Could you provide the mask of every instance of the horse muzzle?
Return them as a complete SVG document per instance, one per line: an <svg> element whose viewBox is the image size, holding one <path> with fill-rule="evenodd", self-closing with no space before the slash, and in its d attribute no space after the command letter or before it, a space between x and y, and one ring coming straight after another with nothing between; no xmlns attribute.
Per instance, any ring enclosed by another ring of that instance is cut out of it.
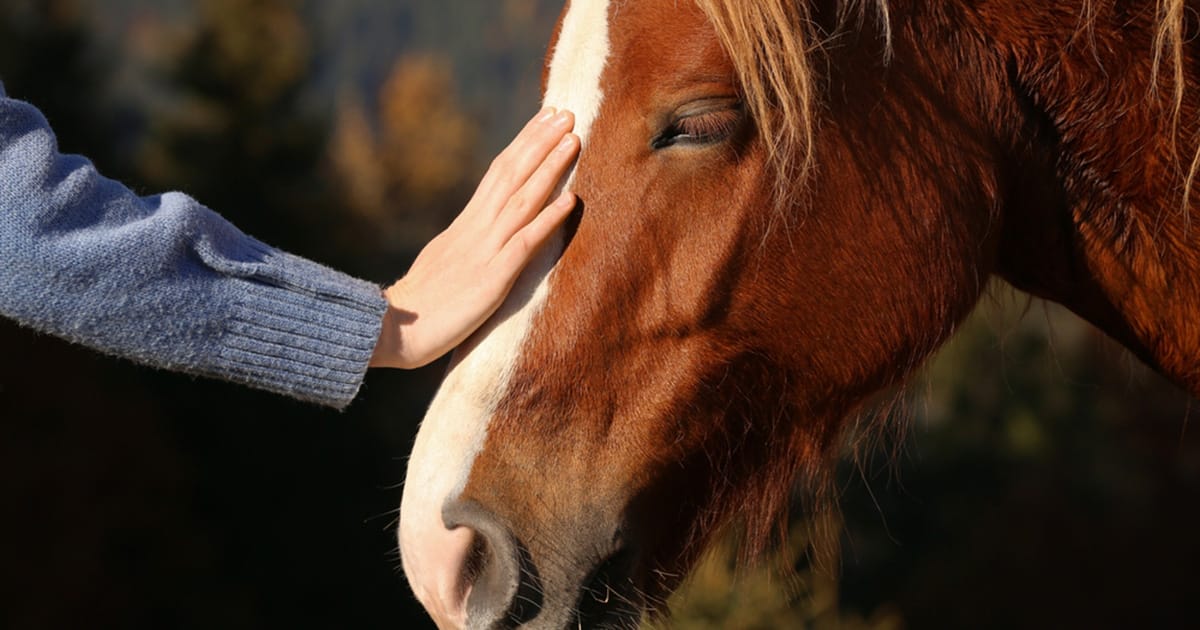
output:
<svg viewBox="0 0 1200 630"><path fill-rule="evenodd" d="M539 567L534 554L496 515L478 502L467 500L448 501L441 512L445 530L427 534L424 540L404 540L405 567L414 592L441 629L494 630L575 630L579 628L634 627L645 608L632 578L637 556L628 547L598 555L591 550L613 548L614 535L606 536L601 546L589 540L558 541L569 550L583 550L577 559L562 553L547 554ZM574 529L578 534L598 528L592 526ZM410 556L420 559L410 563Z"/></svg>

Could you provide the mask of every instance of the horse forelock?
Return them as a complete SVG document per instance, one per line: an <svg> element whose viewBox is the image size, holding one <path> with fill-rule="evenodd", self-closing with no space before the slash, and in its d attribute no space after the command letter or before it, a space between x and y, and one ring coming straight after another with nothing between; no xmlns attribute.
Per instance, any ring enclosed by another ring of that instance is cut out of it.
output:
<svg viewBox="0 0 1200 630"><path fill-rule="evenodd" d="M694 0L710 21L735 70L746 109L757 126L775 172L777 203L782 206L790 205L804 184L814 158L818 84L811 55L823 46L812 19L810 3L794 0ZM885 41L890 41L889 9L888 0L871 0L868 4L849 0L839 3L839 19L844 20L856 11L865 11L869 3L877 9Z"/></svg>
<svg viewBox="0 0 1200 630"><path fill-rule="evenodd" d="M813 57L825 46L815 25L809 1L790 0L694 0L712 24L735 69L747 110L760 130L760 136L775 171L777 201L782 207L794 203L813 165L819 86ZM1156 92L1150 96L1168 100L1175 133L1179 132L1186 89L1184 47L1186 35L1186 0L1156 0L1158 25L1153 42L1146 42L1153 55L1152 74L1164 77L1169 89L1164 96ZM893 35L892 4L887 0L837 0L838 25L865 23L868 11L874 12L884 47L884 62L890 61ZM1200 166L1200 146L1192 155L1180 154L1177 146L1176 154L1183 183L1182 208L1186 213ZM1085 30L1094 16L1095 0L1082 0L1080 28ZM1199 138L1186 138L1186 145L1194 144Z"/></svg>

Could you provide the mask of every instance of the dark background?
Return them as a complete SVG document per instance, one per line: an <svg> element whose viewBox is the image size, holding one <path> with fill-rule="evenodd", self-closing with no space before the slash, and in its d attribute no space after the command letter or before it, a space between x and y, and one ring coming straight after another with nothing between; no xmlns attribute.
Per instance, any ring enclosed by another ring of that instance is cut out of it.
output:
<svg viewBox="0 0 1200 630"><path fill-rule="evenodd" d="M10 94L43 108L66 150L91 156L103 171L142 191L185 190L269 243L383 284L402 273L417 250L460 209L487 162L536 107L541 56L559 6L555 0L359 0L336 2L269 0L0 0L0 75ZM1192 402L1069 315L999 286L955 340L909 388L901 419L912 430L844 467L842 566L814 572L796 549L772 559L791 570L787 577L731 567L718 554L676 604L675 628L1187 627L1196 625L1200 583L1194 576L1200 555L1200 440L1188 424ZM393 533L406 453L443 368L371 374L351 410L339 414L225 384L148 370L0 323L0 628L430 628L400 574Z"/></svg>

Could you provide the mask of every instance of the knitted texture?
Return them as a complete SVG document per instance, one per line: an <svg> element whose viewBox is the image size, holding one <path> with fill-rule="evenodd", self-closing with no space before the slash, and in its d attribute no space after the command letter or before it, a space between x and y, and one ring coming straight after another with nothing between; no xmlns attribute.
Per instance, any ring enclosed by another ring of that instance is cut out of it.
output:
<svg viewBox="0 0 1200 630"><path fill-rule="evenodd" d="M343 409L356 396L377 340L386 306L379 287L270 247L246 235L212 211L178 192L141 198L117 182L104 178L82 157L61 155L47 121L33 106L7 97L0 83L0 313L28 327L145 364L228 380Z"/></svg>

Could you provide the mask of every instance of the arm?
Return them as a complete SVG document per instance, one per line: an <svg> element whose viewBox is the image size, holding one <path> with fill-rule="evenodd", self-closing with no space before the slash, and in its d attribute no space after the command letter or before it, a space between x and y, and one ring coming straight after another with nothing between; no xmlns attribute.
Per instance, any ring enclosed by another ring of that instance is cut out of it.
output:
<svg viewBox="0 0 1200 630"><path fill-rule="evenodd" d="M518 245L536 247L569 212L571 199L565 197L539 216L552 184L573 158L577 140L554 161L545 158L570 126L569 120L547 118L527 128L492 170L462 218L426 250L407 277L382 296L379 287L275 249L245 235L215 213L180 193L140 198L118 183L102 177L86 159L61 155L46 120L33 106L6 98L0 84L0 313L33 328L148 365L221 378L335 407L345 407L355 396L371 358L377 366L407 367L427 363L459 342L494 310L529 256ZM448 262L451 279L470 273L483 280L483 298L465 300L447 292L463 283L427 282ZM397 312L416 312L397 300L410 300L416 311L432 316L449 313L458 319L441 327L397 320ZM483 263L463 253L490 251L471 240L499 233L499 252ZM503 216L518 222L491 229L486 218Z"/></svg>
<svg viewBox="0 0 1200 630"><path fill-rule="evenodd" d="M386 305L377 287L275 249L249 237L193 199L177 193L142 198L100 174L86 159L59 154L54 136L43 116L32 106L5 97L0 91L0 313L32 328L149 365L230 380L327 405L343 407L354 397L376 342Z"/></svg>

